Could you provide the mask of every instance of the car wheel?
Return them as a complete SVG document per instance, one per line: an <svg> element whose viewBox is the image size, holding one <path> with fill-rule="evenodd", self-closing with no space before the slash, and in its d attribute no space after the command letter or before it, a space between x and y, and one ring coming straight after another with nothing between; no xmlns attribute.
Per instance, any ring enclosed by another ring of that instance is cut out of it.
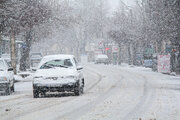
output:
<svg viewBox="0 0 180 120"><path fill-rule="evenodd" d="M84 92L84 87L82 85L81 90L81 94L85 93Z"/></svg>
<svg viewBox="0 0 180 120"><path fill-rule="evenodd" d="M78 96L82 93L81 92L80 87L78 90L77 88L74 92L75 95Z"/></svg>
<svg viewBox="0 0 180 120"><path fill-rule="evenodd" d="M12 87L11 86L11 91L14 92L14 83Z"/></svg>
<svg viewBox="0 0 180 120"><path fill-rule="evenodd" d="M84 93L84 87L82 85L80 88L80 85L78 89L75 89L74 94L77 96L79 96Z"/></svg>
<svg viewBox="0 0 180 120"><path fill-rule="evenodd" d="M39 98L39 91L37 90L33 90L33 97L35 98Z"/></svg>
<svg viewBox="0 0 180 120"><path fill-rule="evenodd" d="M83 88L85 84L84 79L83 77L82 82L82 86Z"/></svg>
<svg viewBox="0 0 180 120"><path fill-rule="evenodd" d="M78 83L78 84L74 91L74 93L77 97L78 96L81 94L81 88L79 82Z"/></svg>
<svg viewBox="0 0 180 120"><path fill-rule="evenodd" d="M8 85L6 89L6 95L10 95L11 91L11 89L9 85Z"/></svg>
<svg viewBox="0 0 180 120"><path fill-rule="evenodd" d="M46 97L46 92L45 91L41 91L40 93L42 98L42 96L45 97Z"/></svg>

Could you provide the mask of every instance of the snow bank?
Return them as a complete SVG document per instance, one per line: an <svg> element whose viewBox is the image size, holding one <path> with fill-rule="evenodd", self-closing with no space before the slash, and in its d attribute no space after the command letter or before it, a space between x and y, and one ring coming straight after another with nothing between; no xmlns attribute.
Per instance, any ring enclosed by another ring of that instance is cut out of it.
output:
<svg viewBox="0 0 180 120"><path fill-rule="evenodd" d="M33 74L35 74L28 71L26 72L21 72L16 75L14 75L15 81L16 82L23 82L32 81L33 79Z"/></svg>

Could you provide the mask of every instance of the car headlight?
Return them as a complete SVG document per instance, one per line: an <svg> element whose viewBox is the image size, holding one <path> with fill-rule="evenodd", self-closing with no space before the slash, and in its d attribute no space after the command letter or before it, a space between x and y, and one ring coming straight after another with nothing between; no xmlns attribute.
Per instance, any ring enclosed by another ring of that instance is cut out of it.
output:
<svg viewBox="0 0 180 120"><path fill-rule="evenodd" d="M56 80L59 78L57 77L48 77L44 79L49 79Z"/></svg>
<svg viewBox="0 0 180 120"><path fill-rule="evenodd" d="M35 76L34 79L40 79L44 77L41 76Z"/></svg>
<svg viewBox="0 0 180 120"><path fill-rule="evenodd" d="M70 76L66 76L66 78L73 79L77 80L77 76L71 75Z"/></svg>
<svg viewBox="0 0 180 120"><path fill-rule="evenodd" d="M0 80L3 81L7 81L7 77L0 77Z"/></svg>

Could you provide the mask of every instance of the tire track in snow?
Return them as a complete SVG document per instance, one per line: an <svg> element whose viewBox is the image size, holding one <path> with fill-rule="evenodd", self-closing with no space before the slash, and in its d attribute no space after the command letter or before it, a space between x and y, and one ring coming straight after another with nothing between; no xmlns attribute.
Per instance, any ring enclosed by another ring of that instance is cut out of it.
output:
<svg viewBox="0 0 180 120"><path fill-rule="evenodd" d="M5 102L13 101L18 99L23 98L28 95L24 94L24 95L16 96L15 97L6 99L0 100L0 103Z"/></svg>
<svg viewBox="0 0 180 120"><path fill-rule="evenodd" d="M91 102L88 103L82 106L78 107L78 108L64 114L57 117L53 118L53 120L58 120L63 118L69 120L69 118L72 119L77 119L86 113L87 113L91 110L97 105L109 97L114 93L115 93L118 88L119 90L119 86L122 87L122 84L120 84L121 82L124 78L124 76L120 76L120 77L117 82L116 82L112 85L111 86L108 90L105 90L107 91L96 98L96 99ZM81 115L78 114L81 113Z"/></svg>
<svg viewBox="0 0 180 120"><path fill-rule="evenodd" d="M140 101L132 106L136 105L134 106L136 107L134 107L130 109L129 108L127 105L128 108L125 108L124 111L127 111L127 114L125 114L125 117L121 118L123 117L118 117L117 115L117 119L128 120L133 119L131 118L137 119L141 118L141 114L142 115L144 111L141 110L143 110L145 109L143 108L148 109L150 105L151 105L153 101L152 99L154 98L154 96L153 92L149 90L149 85L147 77L143 75L136 73L124 70L126 74L124 75L123 73L122 76L123 74L126 78L129 72L132 76L133 74L133 77L139 78L139 77L141 78L142 76L142 79L139 79L144 82L143 84L142 97L140 97L140 100L138 97L138 101ZM126 93L125 96L122 97L128 96L127 95ZM135 82L134 82L135 84L137 83ZM122 70L124 69L119 69ZM121 87L123 87L122 85ZM151 102L150 100L151 100L152 100Z"/></svg>
<svg viewBox="0 0 180 120"><path fill-rule="evenodd" d="M94 88L97 84L98 86L98 83L102 81L102 77L101 74L98 73L93 71L94 70L87 69L92 72L93 72L98 75L99 78L97 82L96 82L84 91L87 92Z"/></svg>
<svg viewBox="0 0 180 120"><path fill-rule="evenodd" d="M127 120L139 119L141 118L144 113L145 115L145 109L147 110L152 103L154 98L155 98L155 94L156 94L155 90L153 90L149 88L150 84L149 85L148 80L146 76L144 75L142 75L137 73L134 75L140 76L144 79L143 92L143 94L139 101L128 114L126 114L123 118L124 120L128 119ZM130 73L132 72L128 71L126 72L130 72Z"/></svg>

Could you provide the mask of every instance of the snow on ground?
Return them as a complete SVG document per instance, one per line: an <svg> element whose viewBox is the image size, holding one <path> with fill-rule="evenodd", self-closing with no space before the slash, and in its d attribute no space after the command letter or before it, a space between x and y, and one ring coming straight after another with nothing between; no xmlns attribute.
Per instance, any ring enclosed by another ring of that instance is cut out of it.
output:
<svg viewBox="0 0 180 120"><path fill-rule="evenodd" d="M19 83L15 83L15 88L16 92L23 92L32 91L32 82L17 82Z"/></svg>
<svg viewBox="0 0 180 120"><path fill-rule="evenodd" d="M180 76L171 76L151 71L151 69L147 68L131 66L124 64L120 66L106 65L101 65L87 64L84 66L85 82L85 93L81 96L78 97L71 94L61 95L56 95L48 96L44 98L34 99L32 97L32 82L19 82L15 84L15 88L16 92L12 95L8 96L0 96L0 115L2 120L7 120L11 119L18 120L82 120L140 120L138 119L147 120L153 119L160 120L180 120Z"/></svg>

